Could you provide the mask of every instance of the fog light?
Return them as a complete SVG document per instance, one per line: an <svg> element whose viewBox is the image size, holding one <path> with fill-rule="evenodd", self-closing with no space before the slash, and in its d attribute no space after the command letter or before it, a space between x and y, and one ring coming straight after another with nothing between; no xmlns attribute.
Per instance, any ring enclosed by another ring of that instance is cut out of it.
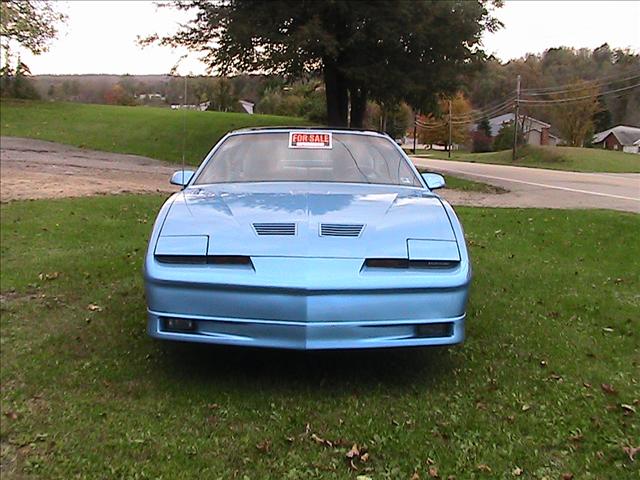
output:
<svg viewBox="0 0 640 480"><path fill-rule="evenodd" d="M420 338L432 338L449 337L453 335L453 324L449 322L445 323L439 323L423 324L415 326L416 336Z"/></svg>
<svg viewBox="0 0 640 480"><path fill-rule="evenodd" d="M196 330L197 323L194 321L189 319L175 318L164 318L163 321L164 331L192 331Z"/></svg>

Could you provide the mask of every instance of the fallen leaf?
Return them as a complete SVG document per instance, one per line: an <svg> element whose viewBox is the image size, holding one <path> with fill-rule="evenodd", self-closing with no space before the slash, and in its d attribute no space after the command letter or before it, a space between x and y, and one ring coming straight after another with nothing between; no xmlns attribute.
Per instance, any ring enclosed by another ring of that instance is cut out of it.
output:
<svg viewBox="0 0 640 480"><path fill-rule="evenodd" d="M372 480L372 478L366 475L358 475L356 478L356 480Z"/></svg>
<svg viewBox="0 0 640 480"><path fill-rule="evenodd" d="M88 310L93 311L98 311L98 312L102 311L102 307L99 306L95 304L92 303L87 306L87 308Z"/></svg>
<svg viewBox="0 0 640 480"><path fill-rule="evenodd" d="M512 475L515 476L521 476L523 472L523 469L519 467L515 467L512 472Z"/></svg>
<svg viewBox="0 0 640 480"><path fill-rule="evenodd" d="M12 411L7 411L9 412L5 412L5 416L10 419L13 420L19 419L18 418L18 414L16 412Z"/></svg>
<svg viewBox="0 0 640 480"><path fill-rule="evenodd" d="M624 448L623 446L623 451L628 455L629 459L633 462L635 461L635 456L640 450L640 445L639 447L635 447L625 446Z"/></svg>
<svg viewBox="0 0 640 480"><path fill-rule="evenodd" d="M636 413L636 409L632 405L626 404L620 404L621 407L625 413L626 414Z"/></svg>
<svg viewBox="0 0 640 480"><path fill-rule="evenodd" d="M318 434L313 433L310 438L314 441L319 444L328 445L326 446L332 447L333 445L334 444L330 441L322 438L317 435Z"/></svg>
<svg viewBox="0 0 640 480"><path fill-rule="evenodd" d="M365 454L361 455L360 460L363 462L367 462L369 458L369 453L363 453Z"/></svg>
<svg viewBox="0 0 640 480"><path fill-rule="evenodd" d="M360 451L358 448L357 444L353 444L350 450L346 453L346 457L350 459L356 458L360 456Z"/></svg>
<svg viewBox="0 0 640 480"><path fill-rule="evenodd" d="M60 274L59 272L53 272L49 273L40 273L38 277L39 277L40 280L45 280L49 281L50 280L54 280L58 278Z"/></svg>
<svg viewBox="0 0 640 480"><path fill-rule="evenodd" d="M603 327L602 330L607 333L611 333L614 332L613 328L607 327Z"/></svg>
<svg viewBox="0 0 640 480"><path fill-rule="evenodd" d="M410 479L411 480L420 480L420 476L418 472L416 471L415 470L413 474Z"/></svg>
<svg viewBox="0 0 640 480"><path fill-rule="evenodd" d="M614 387L610 384L601 384L601 388L605 393L613 395L617 394L617 392Z"/></svg>
<svg viewBox="0 0 640 480"><path fill-rule="evenodd" d="M584 436L580 433L577 433L569 437L571 441L575 442L579 442L583 440Z"/></svg>
<svg viewBox="0 0 640 480"><path fill-rule="evenodd" d="M269 453L271 445L271 441L267 439L265 439L265 440L257 444L256 447L258 450L264 453Z"/></svg>
<svg viewBox="0 0 640 480"><path fill-rule="evenodd" d="M585 388L591 388L592 386L592 384L587 382L584 382L583 385Z"/></svg>
<svg viewBox="0 0 640 480"><path fill-rule="evenodd" d="M492 472L492 469L486 464L480 464L476 466L477 470L488 473Z"/></svg>
<svg viewBox="0 0 640 480"><path fill-rule="evenodd" d="M567 472L562 474L562 480L573 480L574 476L572 473Z"/></svg>
<svg viewBox="0 0 640 480"><path fill-rule="evenodd" d="M216 403L212 403L207 405L207 408L211 410L218 409L219 407L220 406Z"/></svg>
<svg viewBox="0 0 640 480"><path fill-rule="evenodd" d="M437 467L433 466L430 466L428 470L428 473L429 477L434 478L439 478L438 470Z"/></svg>
<svg viewBox="0 0 640 480"><path fill-rule="evenodd" d="M531 406L527 404L523 404L525 405L521 405L523 406L521 407L522 411L527 411L531 409Z"/></svg>

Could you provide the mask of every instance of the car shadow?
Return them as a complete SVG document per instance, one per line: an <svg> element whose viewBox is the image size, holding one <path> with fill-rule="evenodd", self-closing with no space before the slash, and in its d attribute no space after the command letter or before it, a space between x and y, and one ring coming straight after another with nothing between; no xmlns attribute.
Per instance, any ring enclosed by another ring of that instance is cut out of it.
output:
<svg viewBox="0 0 640 480"><path fill-rule="evenodd" d="M445 377L451 376L461 356L453 354L454 350L462 347L434 347L358 350L298 351L220 346L190 343L160 342L162 371L168 376L169 381L226 384L235 389L243 383L262 388L297 389L310 387L344 391L345 387L356 387L365 390L378 387L380 384L411 387L418 383L422 385L436 385Z"/></svg>

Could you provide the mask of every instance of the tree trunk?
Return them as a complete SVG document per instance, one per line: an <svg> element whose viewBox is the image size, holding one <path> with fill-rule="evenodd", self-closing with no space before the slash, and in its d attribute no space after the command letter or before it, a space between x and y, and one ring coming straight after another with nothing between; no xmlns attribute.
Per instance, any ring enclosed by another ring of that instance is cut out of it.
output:
<svg viewBox="0 0 640 480"><path fill-rule="evenodd" d="M336 127L346 127L348 124L348 93L346 81L341 73L337 69L334 63L325 59L324 64L323 71L325 83L326 103L327 109L328 125Z"/></svg>
<svg viewBox="0 0 640 480"><path fill-rule="evenodd" d="M365 89L360 87L350 87L350 102L351 108L350 127L355 128L364 128L364 120L366 111L367 97L367 93Z"/></svg>

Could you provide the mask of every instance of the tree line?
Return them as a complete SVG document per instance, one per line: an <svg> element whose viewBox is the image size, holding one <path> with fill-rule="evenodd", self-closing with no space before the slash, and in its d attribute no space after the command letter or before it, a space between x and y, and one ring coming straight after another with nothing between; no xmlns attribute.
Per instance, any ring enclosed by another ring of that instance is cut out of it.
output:
<svg viewBox="0 0 640 480"><path fill-rule="evenodd" d="M550 123L571 144L583 144L592 132L620 123L640 125L640 94L637 88L630 89L640 68L640 56L634 52L603 45L593 50L558 47L504 63L486 55L480 42L483 33L502 27L493 14L503 3L499 0L369 0L334 0L323 2L300 0L245 0L221 1L191 0L163 5L195 13L194 20L170 36L151 35L140 43L182 46L202 53L211 74L188 78L188 97L183 99L183 79L172 76L151 80L128 76L85 84L78 79L53 80L46 86L36 79L35 88L30 88L28 67L8 55L2 69L1 93L5 96L39 96L47 99L129 104L205 104L210 110L238 111L240 98L256 103L256 112L301 116L332 126L366 127L387 130L395 136L403 134L416 118L423 124L421 136L442 138L448 103L453 103L453 137L469 140L470 126L512 107L517 75L523 87L521 113ZM55 22L63 20L50 1L8 0L2 2L3 47L8 53L13 42L40 54L55 35ZM584 97L579 103L567 101L576 95Z"/></svg>

